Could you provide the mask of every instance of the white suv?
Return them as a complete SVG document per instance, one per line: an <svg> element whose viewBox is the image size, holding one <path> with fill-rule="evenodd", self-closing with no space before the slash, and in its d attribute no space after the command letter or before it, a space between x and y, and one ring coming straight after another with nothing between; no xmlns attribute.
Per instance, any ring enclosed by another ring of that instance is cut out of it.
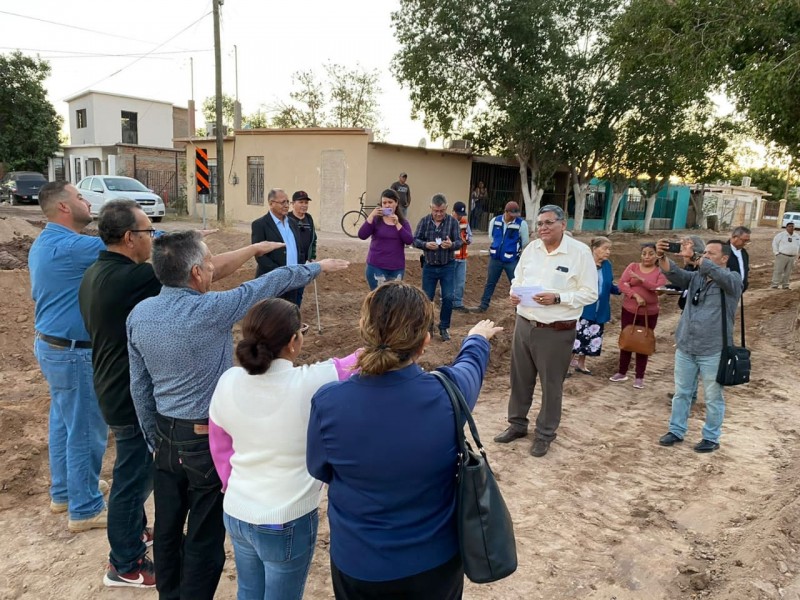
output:
<svg viewBox="0 0 800 600"><path fill-rule="evenodd" d="M785 212L783 216L781 228L785 228L789 222L793 222L796 229L800 229L800 212Z"/></svg>
<svg viewBox="0 0 800 600"><path fill-rule="evenodd" d="M92 216L96 218L105 202L118 199L128 199L136 201L153 222L160 222L165 214L165 205L161 197L154 193L137 180L129 177L106 175L96 175L83 178L77 186L80 193L91 205L90 212Z"/></svg>

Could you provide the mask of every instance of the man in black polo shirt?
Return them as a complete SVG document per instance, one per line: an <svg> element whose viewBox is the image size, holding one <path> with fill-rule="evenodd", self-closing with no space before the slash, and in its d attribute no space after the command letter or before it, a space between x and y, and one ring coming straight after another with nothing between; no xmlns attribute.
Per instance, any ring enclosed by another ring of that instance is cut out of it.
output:
<svg viewBox="0 0 800 600"><path fill-rule="evenodd" d="M151 253L152 239L156 234L149 219L134 200L114 200L105 204L98 218L99 235L108 249L100 252L99 259L86 270L78 294L80 309L87 330L91 336L94 387L105 420L114 434L116 450L112 487L108 502L109 567L104 577L104 585L111 587L154 587L155 581L152 562L146 555L146 549L152 542L152 533L148 530L144 502L153 489L152 456L140 428L131 396L126 324L129 313L142 300L159 294L161 285L148 261ZM273 244L264 242L217 255L213 259L215 281L233 273L248 260L269 250Z"/></svg>

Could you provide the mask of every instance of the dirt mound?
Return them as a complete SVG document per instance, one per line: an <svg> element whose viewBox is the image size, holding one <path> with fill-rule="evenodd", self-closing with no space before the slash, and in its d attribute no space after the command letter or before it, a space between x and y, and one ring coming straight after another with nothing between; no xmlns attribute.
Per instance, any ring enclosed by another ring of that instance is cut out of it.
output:
<svg viewBox="0 0 800 600"><path fill-rule="evenodd" d="M0 216L0 243L11 242L14 238L25 237L36 238L41 231L41 228L34 225L25 219L13 216L5 216Z"/></svg>

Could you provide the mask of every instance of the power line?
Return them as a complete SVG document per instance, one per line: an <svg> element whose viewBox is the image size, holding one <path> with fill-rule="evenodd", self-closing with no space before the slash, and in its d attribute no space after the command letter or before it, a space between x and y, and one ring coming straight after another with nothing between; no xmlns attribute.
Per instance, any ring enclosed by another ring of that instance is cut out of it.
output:
<svg viewBox="0 0 800 600"><path fill-rule="evenodd" d="M62 99L71 97L90 89L99 83L116 75L145 58L177 37L195 25L208 16L211 12L207 12L185 27L165 41L155 47L148 53L136 59L110 74L66 96Z"/></svg>
<svg viewBox="0 0 800 600"><path fill-rule="evenodd" d="M62 27L116 38L146 44L152 44L152 42L123 36L115 32L101 31L64 23L21 14L8 11L0 10L0 14L4 14L16 17L54 25Z"/></svg>
<svg viewBox="0 0 800 600"><path fill-rule="evenodd" d="M42 56L42 58L85 58L124 57L134 57L156 56L194 53L211 52L213 48L201 49L181 50L157 52L117 53L94 53L81 51L46 49L24 48L6 46L6 47L0 46L0 50L15 50L27 52L63 54L68 56Z"/></svg>

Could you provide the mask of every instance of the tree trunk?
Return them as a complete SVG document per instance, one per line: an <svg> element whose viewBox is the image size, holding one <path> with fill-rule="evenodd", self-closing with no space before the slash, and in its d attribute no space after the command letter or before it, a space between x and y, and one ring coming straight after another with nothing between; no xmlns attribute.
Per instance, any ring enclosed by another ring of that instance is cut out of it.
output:
<svg viewBox="0 0 800 600"><path fill-rule="evenodd" d="M573 232L578 233L582 231L584 211L585 211L586 199L587 194L588 194L589 182L581 179L573 168L573 191L575 199L574 206L574 219Z"/></svg>
<svg viewBox="0 0 800 600"><path fill-rule="evenodd" d="M520 180L525 207L525 215L531 232L535 231L533 224L539 209L544 190L536 184L539 175L538 171L534 165L530 165L527 157L517 154L519 164ZM527 185L529 168L531 173L530 182L530 186Z"/></svg>
<svg viewBox="0 0 800 600"><path fill-rule="evenodd" d="M607 235L612 232L614 223L619 206L627 188L627 183L626 186L619 189L612 185L612 196L611 205L609 213L609 220L607 221L605 233Z"/></svg>
<svg viewBox="0 0 800 600"><path fill-rule="evenodd" d="M647 197L646 202L646 207L644 223L643 229L643 233L647 234L650 230L650 225L655 206L657 199L658 194L655 193Z"/></svg>
<svg viewBox="0 0 800 600"><path fill-rule="evenodd" d="M695 226L702 229L706 229L704 210L703 205L704 205L705 189L705 184L703 184L699 190L692 190L690 193L690 201L695 211Z"/></svg>

